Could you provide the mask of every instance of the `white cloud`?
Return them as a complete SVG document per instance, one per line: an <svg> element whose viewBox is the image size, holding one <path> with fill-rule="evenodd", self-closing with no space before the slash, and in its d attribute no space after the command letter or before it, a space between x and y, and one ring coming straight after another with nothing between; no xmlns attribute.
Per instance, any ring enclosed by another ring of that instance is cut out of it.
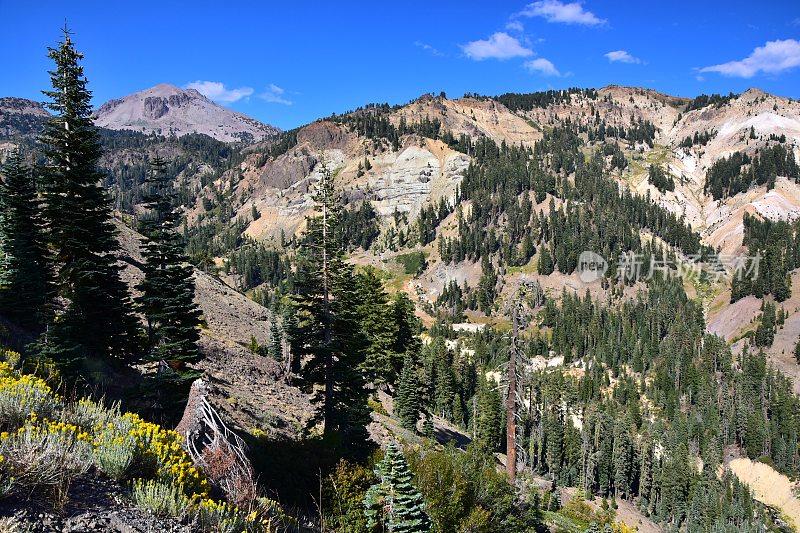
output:
<svg viewBox="0 0 800 533"><path fill-rule="evenodd" d="M705 67L699 69L699 73L715 72L725 76L750 78L759 73L776 74L800 66L800 41L792 39L768 41L764 46L756 47L750 55L744 59Z"/></svg>
<svg viewBox="0 0 800 533"><path fill-rule="evenodd" d="M284 97L285 91L284 89L274 84L270 84L264 92L259 94L259 98L271 103L276 103L284 105L292 105L292 101L291 101Z"/></svg>
<svg viewBox="0 0 800 533"><path fill-rule="evenodd" d="M473 41L461 46L465 54L470 58L478 61L491 58L496 59L508 59L518 57L529 57L533 55L533 50L522 45L519 40L511 36L504 32L497 32L485 40L479 40Z"/></svg>
<svg viewBox="0 0 800 533"><path fill-rule="evenodd" d="M414 41L414 45L419 48L430 53L431 54L438 57L442 57L446 55L433 46L423 42L419 41Z"/></svg>
<svg viewBox="0 0 800 533"><path fill-rule="evenodd" d="M591 26L601 25L607 22L605 19L601 19L591 12L584 10L581 2L564 3L558 0L540 0L527 5L519 14L520 16L531 17L540 17L544 18L549 22L555 22L569 24L575 24Z"/></svg>
<svg viewBox="0 0 800 533"><path fill-rule="evenodd" d="M516 20L513 20L508 22L505 26L505 28L511 31L521 32L524 31L524 26L520 21Z"/></svg>
<svg viewBox="0 0 800 533"><path fill-rule="evenodd" d="M634 64L639 64L643 62L638 58L633 56L628 52L624 50L619 50L615 51L611 51L603 55L611 62L618 62Z"/></svg>
<svg viewBox="0 0 800 533"><path fill-rule="evenodd" d="M233 89L227 89L222 82L206 81L197 80L186 85L185 88L190 89L194 89L208 98L217 102L232 103L248 97L253 94L254 89L249 87L244 87Z"/></svg>
<svg viewBox="0 0 800 533"><path fill-rule="evenodd" d="M552 62L544 58L536 58L538 59L531 60L524 63L524 67L530 71L539 73L545 76L561 76L561 74Z"/></svg>

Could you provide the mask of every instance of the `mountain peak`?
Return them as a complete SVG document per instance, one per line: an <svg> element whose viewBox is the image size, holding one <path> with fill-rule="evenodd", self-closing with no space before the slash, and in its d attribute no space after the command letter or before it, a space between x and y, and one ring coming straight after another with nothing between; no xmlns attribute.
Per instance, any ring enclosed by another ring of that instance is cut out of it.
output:
<svg viewBox="0 0 800 533"><path fill-rule="evenodd" d="M108 101L98 108L94 115L95 124L111 129L133 130L141 132L180 136L191 133L202 133L225 142L242 141L259 141L280 131L276 128L214 103L195 89L182 89L172 84L163 83L121 98Z"/></svg>

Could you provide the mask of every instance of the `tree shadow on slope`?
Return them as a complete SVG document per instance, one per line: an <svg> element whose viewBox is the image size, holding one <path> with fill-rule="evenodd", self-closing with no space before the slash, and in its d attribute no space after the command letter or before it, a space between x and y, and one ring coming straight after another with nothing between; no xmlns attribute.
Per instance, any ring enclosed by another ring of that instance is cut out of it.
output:
<svg viewBox="0 0 800 533"><path fill-rule="evenodd" d="M364 464L377 447L372 442L363 449L355 451L345 449L334 439L312 438L302 440L258 438L246 434L245 439L249 447L249 454L258 479L259 484L268 496L280 502L285 509L295 516L303 516L314 518L319 516L322 485L324 480L334 469L341 458Z"/></svg>

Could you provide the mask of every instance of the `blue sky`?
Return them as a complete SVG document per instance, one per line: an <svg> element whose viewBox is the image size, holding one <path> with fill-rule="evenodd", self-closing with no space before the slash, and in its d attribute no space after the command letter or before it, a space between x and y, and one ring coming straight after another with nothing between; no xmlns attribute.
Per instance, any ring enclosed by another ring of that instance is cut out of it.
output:
<svg viewBox="0 0 800 533"><path fill-rule="evenodd" d="M532 2L407 1L401 2L209 2L24 1L0 0L0 95L42 99L39 91L48 85L46 47L59 41L59 29L67 19L79 49L86 54L85 67L97 104L164 82L184 87L192 84L224 105L279 127L289 128L370 102L404 103L426 92L446 91L451 98L467 92L493 94L575 86L598 87L613 83L648 87L685 97L714 92L739 92L753 86L784 96L800 98L800 2L794 0L763 2L721 0L660 2L543 0Z"/></svg>

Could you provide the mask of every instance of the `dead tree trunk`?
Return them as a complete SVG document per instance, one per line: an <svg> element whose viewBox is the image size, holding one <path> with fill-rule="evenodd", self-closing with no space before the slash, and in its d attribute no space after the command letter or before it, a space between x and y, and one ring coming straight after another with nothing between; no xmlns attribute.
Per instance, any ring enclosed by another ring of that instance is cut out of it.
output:
<svg viewBox="0 0 800 533"><path fill-rule="evenodd" d="M516 369L517 355L518 317L517 306L515 305L512 310L512 334L509 352L509 359L507 371L507 376L508 388L506 402L507 419L506 452L507 455L506 466L509 482L513 485L515 485L517 456L516 455L516 425L517 403L516 395L517 383Z"/></svg>

